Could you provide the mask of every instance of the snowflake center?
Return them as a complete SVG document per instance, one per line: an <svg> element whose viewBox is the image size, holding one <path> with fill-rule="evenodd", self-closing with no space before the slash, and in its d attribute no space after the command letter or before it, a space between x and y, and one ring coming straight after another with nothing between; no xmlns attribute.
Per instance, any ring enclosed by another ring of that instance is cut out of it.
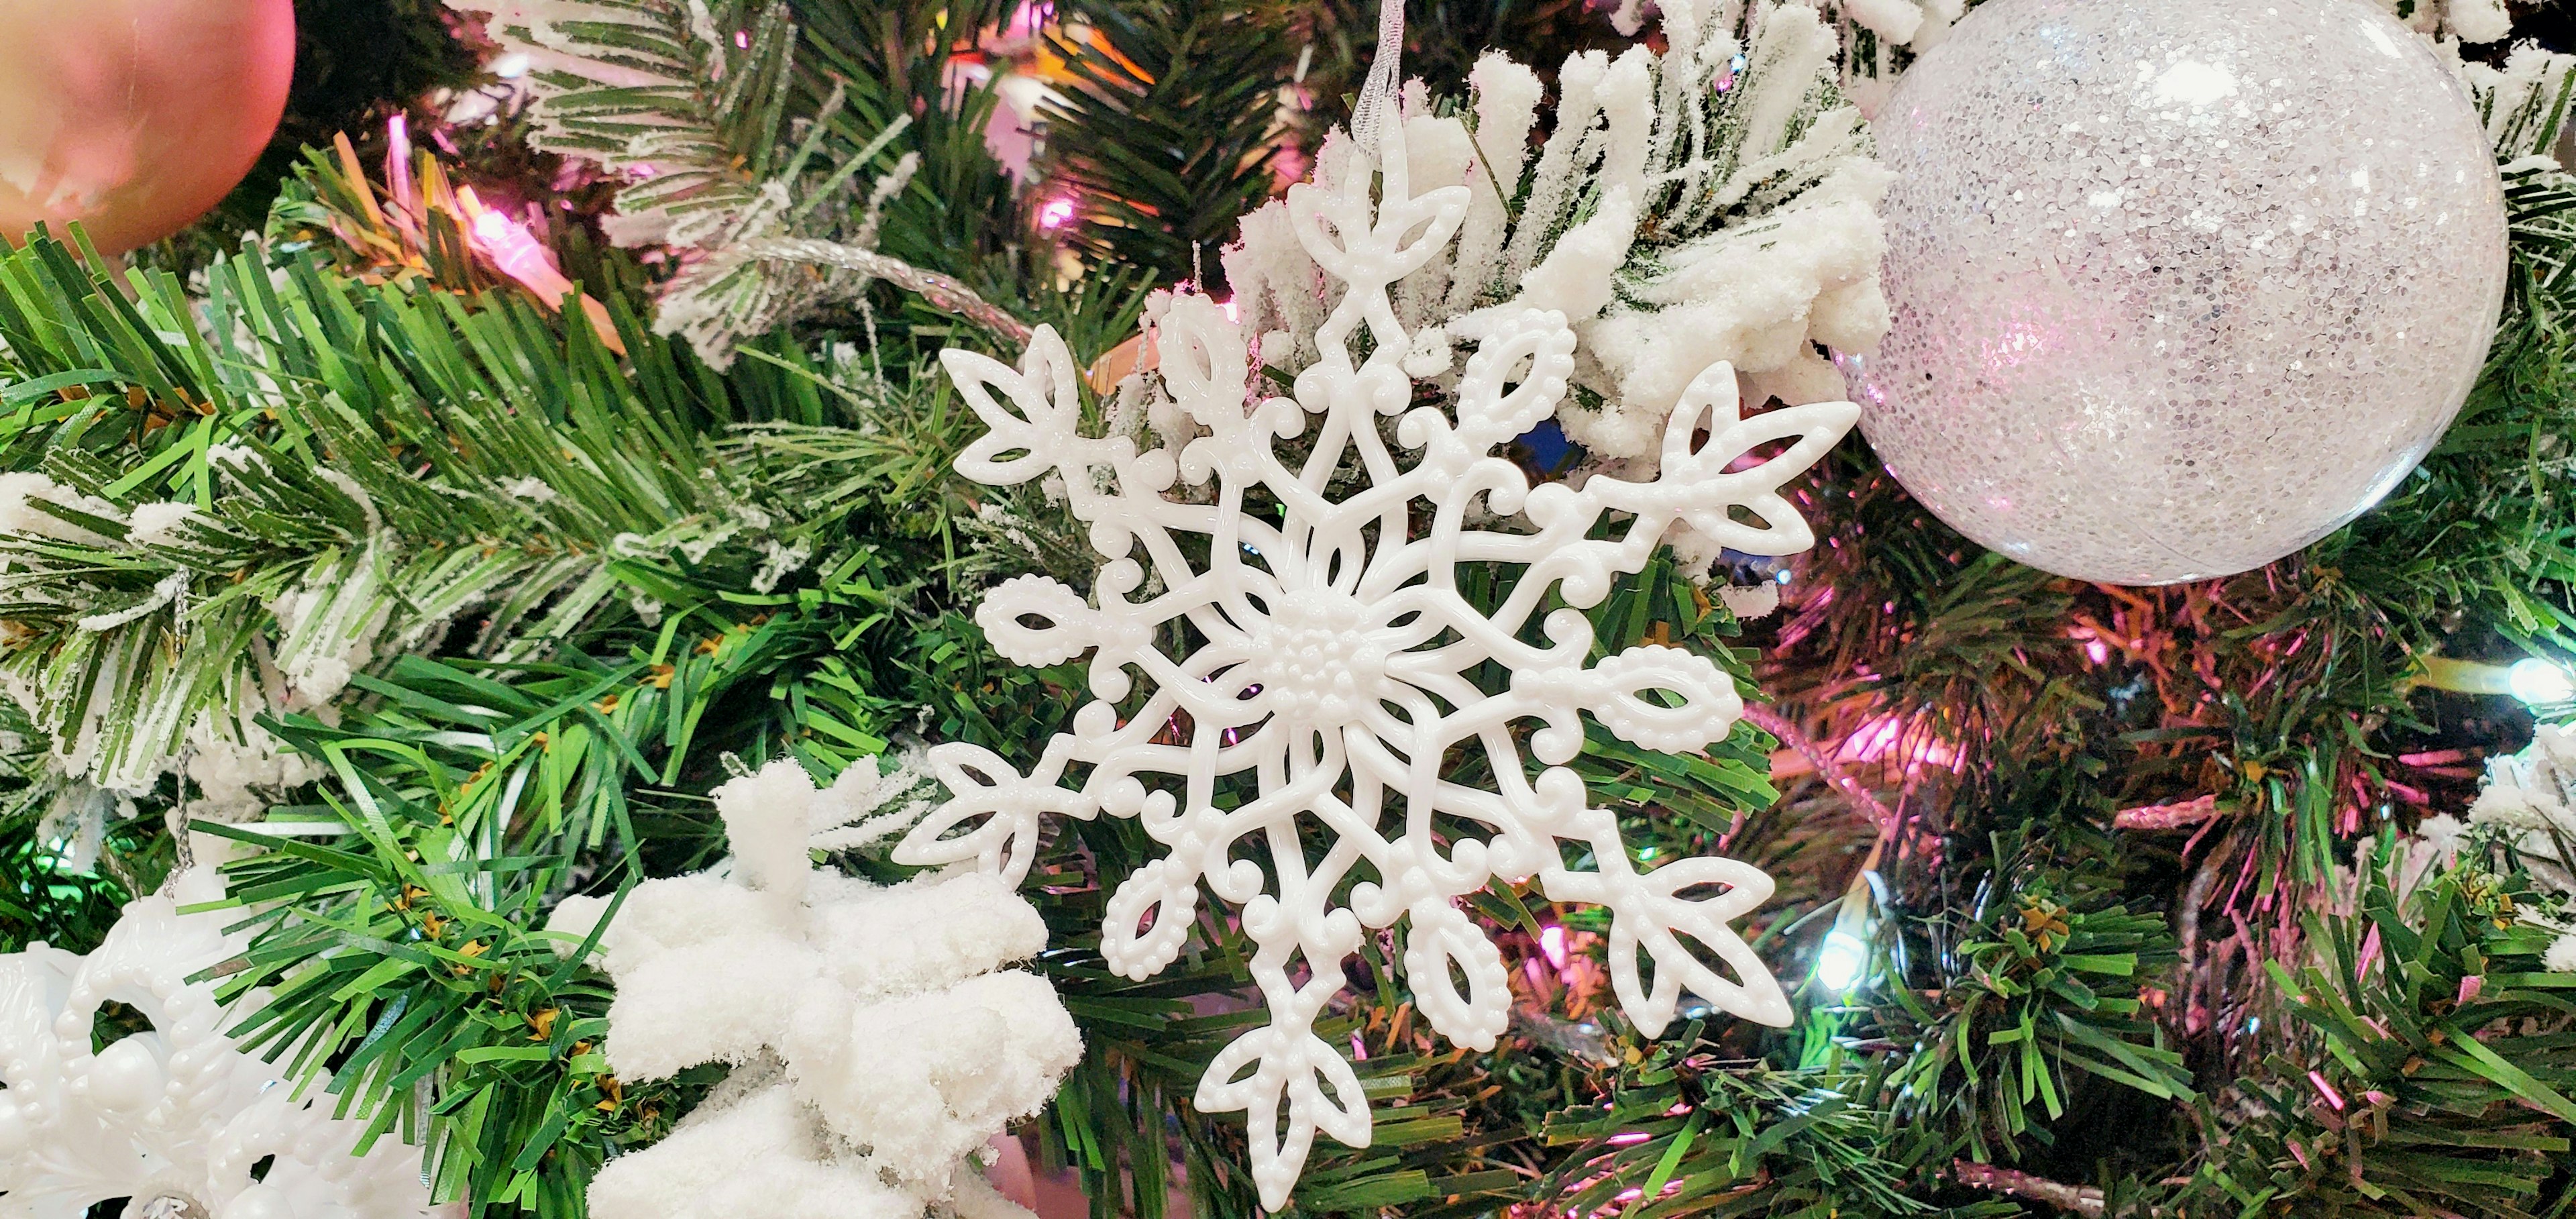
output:
<svg viewBox="0 0 2576 1219"><path fill-rule="evenodd" d="M1367 707L1377 702L1387 686L1387 648L1373 636L1366 608L1354 597L1328 589L1305 589L1286 593L1270 619L1254 633L1252 661L1263 677L1261 684L1275 714L1286 720L1309 723L1347 723L1357 720Z"/></svg>

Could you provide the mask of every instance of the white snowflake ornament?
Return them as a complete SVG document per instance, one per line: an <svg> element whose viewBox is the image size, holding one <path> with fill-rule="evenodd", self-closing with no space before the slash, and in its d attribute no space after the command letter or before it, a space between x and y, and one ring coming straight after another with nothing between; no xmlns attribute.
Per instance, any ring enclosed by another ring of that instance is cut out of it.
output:
<svg viewBox="0 0 2576 1219"><path fill-rule="evenodd" d="M122 1214L177 1213L208 1219L394 1219L431 1213L416 1149L383 1137L362 1157L350 1153L365 1124L335 1119L319 1079L298 1089L277 1066L237 1049L222 1027L265 999L258 991L227 1010L209 986L186 977L244 951L246 937L226 937L221 929L239 910L181 915L179 905L221 898L221 881L203 868L182 879L176 896L151 896L128 904L98 949L85 956L41 945L0 957L0 1214L16 1219L79 1219L102 1200L128 1199ZM151 1025L93 1051L93 1019L110 1000L131 1007Z"/></svg>
<svg viewBox="0 0 2576 1219"><path fill-rule="evenodd" d="M1073 359L1052 330L1038 330L1019 370L962 350L943 355L952 379L992 430L957 460L961 473L993 486L1055 476L1103 558L1090 601L1055 580L1023 576L992 589L976 615L998 653L1022 665L1056 665L1089 652L1090 701L1025 775L985 748L945 743L929 759L954 796L906 837L894 857L911 865L973 861L1018 881L1032 863L1041 815L1136 817L1168 854L1130 875L1109 900L1102 953L1119 974L1143 979L1172 962L1185 944L1201 886L1240 909L1271 1023L1224 1048L1199 1085L1199 1109L1248 1113L1254 1177L1267 1207L1284 1206L1318 1129L1355 1148L1370 1143L1370 1117L1353 1068L1312 1030L1367 931L1410 920L1404 966L1424 1016L1455 1044L1490 1049L1506 1027L1509 997L1500 951L1456 904L1491 881L1537 881L1549 898L1610 907L1610 971L1624 1008L1651 1035L1667 1026L1685 989L1721 1008L1777 1026L1791 1020L1783 991L1730 925L1769 897L1771 879L1739 861L1696 857L1639 873L1608 809L1592 807L1574 770L1586 714L1623 739L1655 751L1694 751L1727 737L1742 708L1730 678L1705 657L1670 647L1638 647L1587 665L1596 640L1584 615L1684 525L1710 542L1761 555L1804 550L1813 536L1778 489L1848 430L1858 408L1833 401L1740 418L1732 369L1719 363L1696 378L1666 428L1654 480L1532 484L1498 449L1549 417L1565 397L1577 339L1560 312L1525 309L1487 326L1454 385L1455 415L1417 401L1403 364L1413 349L1388 290L1450 244L1470 203L1465 186L1409 194L1401 133L1389 124L1382 175L1356 152L1334 187L1292 186L1286 208L1314 264L1344 286L1289 397L1253 398L1244 336L1204 297L1179 297L1160 324L1161 382L1201 433L1172 452L1081 434ZM1448 779L1450 750L1482 750L1493 778L1475 788ZM1462 579L1492 574L1511 592L1488 614L1462 593ZM1474 680L1490 664L1511 674L1501 694ZM1575 843L1598 870L1569 868L1559 843ZM1552 591L1563 607L1526 627ZM1258 793L1220 802L1227 779ZM1592 538L1607 512L1625 521ZM1767 461L1740 460L1786 440Z"/></svg>

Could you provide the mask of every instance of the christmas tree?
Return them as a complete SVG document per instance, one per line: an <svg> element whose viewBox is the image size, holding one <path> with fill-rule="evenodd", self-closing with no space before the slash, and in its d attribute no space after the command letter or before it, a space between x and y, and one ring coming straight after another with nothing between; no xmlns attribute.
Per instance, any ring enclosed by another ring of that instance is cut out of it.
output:
<svg viewBox="0 0 2576 1219"><path fill-rule="evenodd" d="M38 1216L1167 1217L2548 1216L2576 1203L2576 497L2576 29L2564 8L2484 0L2301 0L2429 83L2382 100L2421 124L2257 106L2285 84L2140 51L2103 70L2184 117L2238 114L2278 146L2191 137L2214 165L2306 156L2333 171L2215 190L2299 217L2258 241L2213 219L2065 232L2057 266L2134 238L2220 269L2179 289L2227 327L2367 263L2326 205L2350 158L2465 135L2500 250L2422 180L2381 184L2370 232L2431 260L2277 316L2417 307L2494 252L2496 317L2436 317L2475 369L2388 476L2268 563L2159 584L2080 580L1926 477L1900 418L2004 387L2072 330L1997 331L1968 386L1923 396L1904 361L1979 319L1927 316L1917 139L1934 73L1983 37L2144 7L2097 0L1576 3L801 0L304 0L284 120L240 187L192 225L132 249L101 248L102 213L48 212L0 258L0 1214ZM2196 187L2191 164L2100 186L2158 137L2103 117L2043 148L2073 207L2144 219ZM2284 474L2169 549L2253 538L2373 405L2320 434L2275 426L2252 458ZM2125 432L2097 468L2060 432L1981 467L2049 460L2100 490L2272 407L2215 394L2202 440ZM2333 358L2397 381L2407 334L2380 330L2308 370L2156 352L2179 375L2307 384ZM2034 114L2089 85L2047 66L1994 87Z"/></svg>

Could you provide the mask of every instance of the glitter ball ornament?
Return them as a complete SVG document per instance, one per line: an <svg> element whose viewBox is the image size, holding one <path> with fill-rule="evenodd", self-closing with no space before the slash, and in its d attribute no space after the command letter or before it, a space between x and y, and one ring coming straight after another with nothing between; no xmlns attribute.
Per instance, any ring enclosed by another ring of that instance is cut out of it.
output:
<svg viewBox="0 0 2576 1219"><path fill-rule="evenodd" d="M244 177L268 142L282 114L294 61L294 9L288 0L0 0L0 235L14 242L41 220L63 237L67 221L78 220L102 252L120 253L176 232L217 203Z"/></svg>
<svg viewBox="0 0 2576 1219"><path fill-rule="evenodd" d="M1993 0L1907 73L1876 122L1881 158L1901 176L1884 204L1893 328L1875 355L1844 358L1863 399L1862 429L1895 476L1940 518L1988 547L2051 572L2110 583L2156 584L2235 573L2289 554L2339 527L2388 493L2434 443L2475 382L2499 314L2506 273L2505 219L2498 173L2464 89L2425 43L2362 0L2156 0Z"/></svg>

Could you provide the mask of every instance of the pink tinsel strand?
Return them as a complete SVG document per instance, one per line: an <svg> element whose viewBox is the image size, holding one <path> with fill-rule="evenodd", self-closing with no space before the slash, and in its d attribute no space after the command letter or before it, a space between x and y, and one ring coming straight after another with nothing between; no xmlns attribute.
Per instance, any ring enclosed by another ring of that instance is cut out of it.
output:
<svg viewBox="0 0 2576 1219"><path fill-rule="evenodd" d="M2042 1202L2086 1217L2101 1216L2106 1202L2103 1191L2094 1187L2069 1185L2008 1168L1956 1159L1945 1175L1961 1186Z"/></svg>
<svg viewBox="0 0 2576 1219"><path fill-rule="evenodd" d="M2307 1077L2321 1097L2333 1108L2340 1111L2346 1108L2346 1100L2326 1079L2319 1071L2310 1070Z"/></svg>
<svg viewBox="0 0 2576 1219"><path fill-rule="evenodd" d="M1765 707L1746 706L1742 717L1788 745L1802 756L1834 786L1862 807L1880 826L1882 837L1892 838L1899 823L1897 816L1792 723Z"/></svg>
<svg viewBox="0 0 2576 1219"><path fill-rule="evenodd" d="M2213 793L2182 802L2122 809L2114 815L2113 823L2116 828L2139 830L2165 830L2200 824L2220 816Z"/></svg>

